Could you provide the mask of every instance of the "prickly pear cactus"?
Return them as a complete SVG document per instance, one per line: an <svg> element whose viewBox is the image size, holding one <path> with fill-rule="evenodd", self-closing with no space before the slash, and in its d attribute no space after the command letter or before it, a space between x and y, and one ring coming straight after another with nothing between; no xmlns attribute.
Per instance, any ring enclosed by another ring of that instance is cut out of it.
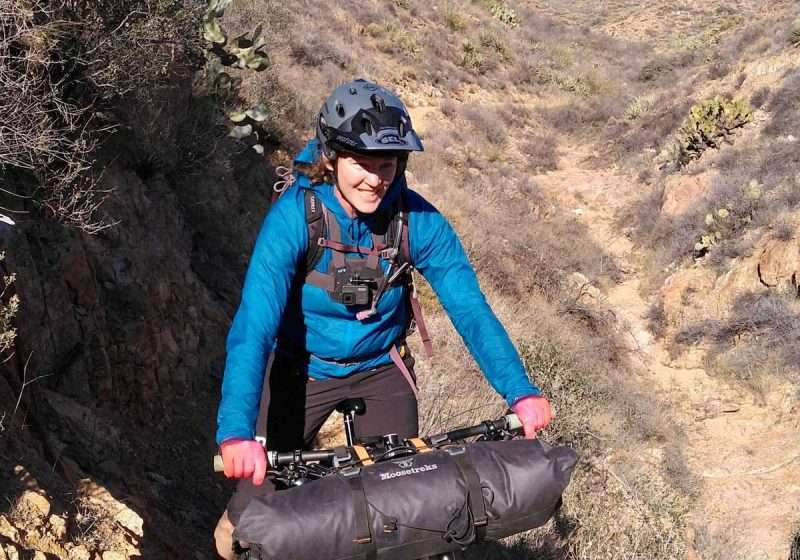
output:
<svg viewBox="0 0 800 560"><path fill-rule="evenodd" d="M488 3L489 10L494 17L510 27L517 27L520 23L520 18L512 8L508 6L504 0L489 0Z"/></svg>
<svg viewBox="0 0 800 560"><path fill-rule="evenodd" d="M678 166L682 166L701 156L703 152L709 148L716 148L726 141L733 131L752 121L753 116L752 110L747 103L739 100L730 100L717 97L694 105L673 139L662 151L659 158L663 164L673 163Z"/></svg>
<svg viewBox="0 0 800 560"><path fill-rule="evenodd" d="M694 245L694 255L696 259L706 254L711 247L723 238L723 230L727 227L730 216L730 211L726 208L720 208L715 212L706 214L705 218L705 222L707 229L701 236L700 240Z"/></svg>
<svg viewBox="0 0 800 560"><path fill-rule="evenodd" d="M213 93L224 102L229 102L238 98L238 94L242 79L229 73L226 68L245 70L263 71L269 67L270 63L268 56L264 50L266 42L262 35L263 26L259 24L251 34L243 34L230 40L219 21L223 16L225 10L233 0L209 0L204 14L202 31L203 37L210 45L208 52L209 58L205 71L210 80ZM256 142L252 147L258 153L263 155L264 147L259 143L264 132L260 125L267 119L267 109L265 104L261 103L251 108L238 108L228 113L230 124L229 136L243 140L255 134Z"/></svg>
<svg viewBox="0 0 800 560"><path fill-rule="evenodd" d="M717 243L724 239L728 239L734 236L735 232L739 230L752 221L752 216L758 202L762 196L764 188L757 180L752 180L747 184L742 186L739 190L739 194L724 206L706 214L704 220L706 228L694 246L694 258L701 258Z"/></svg>

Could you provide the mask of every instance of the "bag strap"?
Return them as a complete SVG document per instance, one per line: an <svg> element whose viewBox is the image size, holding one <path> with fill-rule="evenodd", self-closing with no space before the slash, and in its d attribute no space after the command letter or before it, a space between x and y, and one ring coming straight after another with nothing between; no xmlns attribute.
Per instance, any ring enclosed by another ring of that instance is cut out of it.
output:
<svg viewBox="0 0 800 560"><path fill-rule="evenodd" d="M419 331L425 352L429 358L433 356L433 350L432 341L423 316L422 309L417 296L416 288L414 284L412 268L413 264L411 257L409 239L409 222L408 215L405 210L405 200L401 194L400 201L400 211L405 219L400 233L401 237L400 244L400 263L404 262L409 263L410 267L407 273L407 296L411 310L413 321Z"/></svg>
<svg viewBox="0 0 800 560"><path fill-rule="evenodd" d="M355 531L353 540L354 546L354 551L356 556L363 556L364 560L375 560L377 557L377 548L371 533L371 527L369 509L360 473L360 469L358 469L348 476L343 476L350 488L353 501L355 518Z"/></svg>
<svg viewBox="0 0 800 560"><path fill-rule="evenodd" d="M469 507L472 515L473 523L475 530L475 541L480 542L485 538L488 521L488 516L485 507L480 479L466 452L466 448L461 448L463 449L460 453L452 454L456 465L467 485Z"/></svg>
<svg viewBox="0 0 800 560"><path fill-rule="evenodd" d="M312 189L304 189L305 212L308 234L308 248L306 254L306 275L313 271L321 257L324 249L320 244L320 240L325 238L326 229L324 215L324 207L317 195Z"/></svg>

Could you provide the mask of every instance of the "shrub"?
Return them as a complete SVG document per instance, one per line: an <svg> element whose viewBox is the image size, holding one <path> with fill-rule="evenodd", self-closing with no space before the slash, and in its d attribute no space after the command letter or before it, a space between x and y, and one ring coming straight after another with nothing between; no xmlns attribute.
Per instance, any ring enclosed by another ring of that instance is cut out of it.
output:
<svg viewBox="0 0 800 560"><path fill-rule="evenodd" d="M480 32L479 41L482 47L491 49L499 55L502 61L506 62L511 60L511 52L508 46L499 36L495 31L489 30Z"/></svg>
<svg viewBox="0 0 800 560"><path fill-rule="evenodd" d="M686 325L676 334L675 343L679 345L693 344L702 340L709 340L713 345L708 355L709 365L719 372L727 374L755 388L759 387L759 378L765 374L778 375L800 384L800 304L794 294L769 293L746 293L736 299L728 316L720 320L707 320Z"/></svg>
<svg viewBox="0 0 800 560"><path fill-rule="evenodd" d="M418 41L415 35L407 29L404 25L395 23L391 21L388 21L383 24L370 23L366 28L367 33L378 40L377 46L379 50L388 53L404 54L413 59L417 59L422 52L423 47Z"/></svg>
<svg viewBox="0 0 800 560"><path fill-rule="evenodd" d="M771 120L764 129L765 134L772 137L792 135L796 135L800 125L800 70L793 70L784 80L780 88L774 92L769 101L767 109L771 114Z"/></svg>
<svg viewBox="0 0 800 560"><path fill-rule="evenodd" d="M466 19L463 14L461 8L450 3L447 3L443 9L443 16L446 26L452 31L460 31L465 29L467 25Z"/></svg>
<svg viewBox="0 0 800 560"><path fill-rule="evenodd" d="M557 149L558 145L556 137L553 135L540 134L527 138L520 147L520 152L526 159L528 163L528 167L538 173L554 170L558 168L559 155Z"/></svg>
<svg viewBox="0 0 800 560"><path fill-rule="evenodd" d="M513 28L519 26L521 21L518 15L512 8L508 6L504 0L487 0L488 7L493 17L494 17L506 25Z"/></svg>
<svg viewBox="0 0 800 560"><path fill-rule="evenodd" d="M689 114L677 132L674 139L661 153L657 159L666 164L672 163L681 166L686 165L691 160L699 158L707 148L718 148L731 134L735 129L739 128L752 121L752 110L746 102L718 98L695 104L690 110Z"/></svg>
<svg viewBox="0 0 800 560"><path fill-rule="evenodd" d="M13 320L17 315L19 308L19 298L17 294L8 294L16 280L16 274L3 275L2 282L2 286L0 290L0 356L4 357L13 346L15 341L17 332L13 325ZM4 261L5 257L5 253L0 252L0 262Z"/></svg>
<svg viewBox="0 0 800 560"><path fill-rule="evenodd" d="M478 45L468 40L462 44L460 65L466 69L475 72L483 72L486 68L486 60L484 55Z"/></svg>
<svg viewBox="0 0 800 560"><path fill-rule="evenodd" d="M654 100L651 96L636 96L626 109L624 114L627 119L632 120L636 120L644 114L648 112L653 108Z"/></svg>
<svg viewBox="0 0 800 560"><path fill-rule="evenodd" d="M476 104L462 107L461 112L462 116L474 127L476 133L484 137L490 144L497 145L502 145L506 143L508 136L508 127L501 114L497 111L489 107Z"/></svg>
<svg viewBox="0 0 800 560"><path fill-rule="evenodd" d="M754 92L751 96L749 103L753 108L758 109L762 107L769 98L770 90L768 87L761 87Z"/></svg>
<svg viewBox="0 0 800 560"><path fill-rule="evenodd" d="M800 47L800 20L795 21L790 32L789 39L790 44L795 47Z"/></svg>
<svg viewBox="0 0 800 560"><path fill-rule="evenodd" d="M638 80L645 82L653 81L666 74L672 72L673 67L670 61L662 58L657 58L646 63L641 69L638 75Z"/></svg>

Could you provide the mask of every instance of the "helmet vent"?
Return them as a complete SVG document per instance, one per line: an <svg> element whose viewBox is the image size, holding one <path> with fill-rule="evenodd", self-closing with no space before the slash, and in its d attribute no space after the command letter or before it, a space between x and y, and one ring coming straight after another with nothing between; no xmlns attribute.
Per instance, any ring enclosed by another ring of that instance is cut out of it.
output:
<svg viewBox="0 0 800 560"><path fill-rule="evenodd" d="M349 89L349 93L352 95L357 95L358 92L356 87L352 87L352 85Z"/></svg>
<svg viewBox="0 0 800 560"><path fill-rule="evenodd" d="M362 125L363 129L368 133L366 134L373 135L374 133L374 128L372 123L368 118L364 117L363 119L362 117Z"/></svg>
<svg viewBox="0 0 800 560"><path fill-rule="evenodd" d="M371 95L371 101L375 109L379 112L383 112L386 110L386 106L385 101L382 96L375 94Z"/></svg>
<svg viewBox="0 0 800 560"><path fill-rule="evenodd" d="M345 109L341 102L337 101L336 104L335 108L336 112L339 116L340 117L344 117L345 115Z"/></svg>

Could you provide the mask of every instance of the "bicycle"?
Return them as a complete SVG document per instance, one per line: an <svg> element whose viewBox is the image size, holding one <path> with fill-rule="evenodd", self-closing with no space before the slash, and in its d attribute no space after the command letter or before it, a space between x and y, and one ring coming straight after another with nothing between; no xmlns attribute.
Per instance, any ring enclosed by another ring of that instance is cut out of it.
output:
<svg viewBox="0 0 800 560"><path fill-rule="evenodd" d="M401 439L395 433L357 440L354 435L354 417L365 412L365 405L362 399L349 399L342 402L337 408L343 415L346 446L334 449L299 450L288 452L267 451L268 467L267 477L281 490L296 488L338 475L338 479L348 479L363 495L364 489L359 479L361 468L373 465L398 465L401 470L415 461L414 457L433 452L440 452L438 456L459 455L454 462L459 464L457 471L469 479L462 456L466 456L466 446L476 442L497 442L514 439L521 431L522 426L517 416L510 414L495 420L487 420L475 425L459 428L431 436ZM466 529L463 523L444 536L450 548L464 547L482 538L477 534L485 529L488 519L483 508L483 486L473 470L472 475L478 489L464 504L468 521ZM420 560L455 560L463 557L460 549L441 552L441 546L434 555L412 556ZM423 467L384 473L387 479L435 469L424 465L417 465ZM568 449L565 462L566 482L574 464L574 453ZM240 560L251 558L251 549L238 548L236 552ZM215 459L215 470L222 470L221 459L218 455ZM366 511L369 526L369 510L363 498L361 508ZM552 511L560 505L561 486L557 494L559 503L553 506ZM367 528L365 543L373 536ZM479 509L484 516L481 524L477 514ZM384 526L384 533L398 529ZM482 497L477 503L473 497L477 495ZM545 519L553 514L550 510ZM536 443L540 447L547 444ZM353 542L361 542L356 538Z"/></svg>

